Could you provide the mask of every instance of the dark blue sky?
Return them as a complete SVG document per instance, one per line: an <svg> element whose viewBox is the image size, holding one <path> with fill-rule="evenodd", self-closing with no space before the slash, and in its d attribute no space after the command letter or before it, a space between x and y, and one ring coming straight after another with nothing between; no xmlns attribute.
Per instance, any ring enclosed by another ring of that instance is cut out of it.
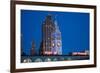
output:
<svg viewBox="0 0 100 73"><path fill-rule="evenodd" d="M36 47L36 51L38 52L40 45L40 44L42 37L42 24L48 14L51 14L53 17L54 19L56 16L56 20L57 22L62 35L62 45L63 53L64 55L70 53L68 52L80 51L89 50L89 13L84 13L68 12L60 12L46 11L42 11L26 10L21 10L21 32L23 41L21 42L23 42L22 46L24 50L25 53L28 54L30 53L31 45L33 39L35 42Z"/></svg>

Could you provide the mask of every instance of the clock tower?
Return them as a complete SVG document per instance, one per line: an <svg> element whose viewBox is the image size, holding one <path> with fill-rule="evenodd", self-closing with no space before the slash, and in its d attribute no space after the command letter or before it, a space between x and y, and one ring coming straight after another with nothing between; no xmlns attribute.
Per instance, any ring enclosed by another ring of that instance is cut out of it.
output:
<svg viewBox="0 0 100 73"><path fill-rule="evenodd" d="M41 49L43 50L41 50L42 52L41 51L42 55L61 55L62 53L62 46L61 37L61 33L57 24L57 21L53 19L54 18L50 15L49 15L47 16L46 17L46 18L44 22L43 21L42 30L42 45L43 45Z"/></svg>

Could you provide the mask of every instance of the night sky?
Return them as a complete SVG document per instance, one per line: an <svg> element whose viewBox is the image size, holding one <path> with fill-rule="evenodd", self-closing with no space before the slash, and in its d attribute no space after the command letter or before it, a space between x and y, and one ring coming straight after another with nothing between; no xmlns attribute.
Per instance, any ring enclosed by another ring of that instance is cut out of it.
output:
<svg viewBox="0 0 100 73"><path fill-rule="evenodd" d="M22 45L21 43L24 52L27 54L30 54L31 44L33 40L34 40L36 48L37 53L39 50L40 44L42 37L42 24L48 14L51 14L56 21L57 21L59 28L61 32L62 40L62 47L63 55L66 55L70 53L70 52L79 51L89 50L89 13L85 13L73 12L61 12L47 11L43 11L27 10L21 10L21 25Z"/></svg>

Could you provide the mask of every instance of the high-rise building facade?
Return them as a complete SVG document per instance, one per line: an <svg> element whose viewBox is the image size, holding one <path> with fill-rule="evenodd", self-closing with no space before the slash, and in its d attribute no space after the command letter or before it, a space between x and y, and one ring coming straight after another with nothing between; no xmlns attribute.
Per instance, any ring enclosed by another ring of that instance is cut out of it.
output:
<svg viewBox="0 0 100 73"><path fill-rule="evenodd" d="M61 55L62 53L62 46L61 33L58 26L56 21L52 19L54 18L50 15L48 15L42 25L42 41L41 54L44 55Z"/></svg>
<svg viewBox="0 0 100 73"><path fill-rule="evenodd" d="M53 33L51 34L52 38L52 45L51 48L52 46L51 50L53 55L62 55L62 44L61 33L57 24L57 21L55 21L55 29Z"/></svg>

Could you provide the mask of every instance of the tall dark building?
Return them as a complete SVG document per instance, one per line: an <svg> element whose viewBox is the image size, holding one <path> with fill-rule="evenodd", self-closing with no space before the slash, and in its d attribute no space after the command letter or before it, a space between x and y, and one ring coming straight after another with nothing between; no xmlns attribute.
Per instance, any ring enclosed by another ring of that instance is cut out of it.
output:
<svg viewBox="0 0 100 73"><path fill-rule="evenodd" d="M62 53L62 48L61 37L61 33L58 27L57 23L55 23L55 21L51 15L48 15L42 25L42 41L41 45L42 43L41 50L42 51L41 54L44 55L61 55ZM58 45L58 46L57 47L57 45Z"/></svg>
<svg viewBox="0 0 100 73"><path fill-rule="evenodd" d="M33 55L36 55L35 44L34 40L33 42L32 40L32 46L30 51L31 53L29 54Z"/></svg>

